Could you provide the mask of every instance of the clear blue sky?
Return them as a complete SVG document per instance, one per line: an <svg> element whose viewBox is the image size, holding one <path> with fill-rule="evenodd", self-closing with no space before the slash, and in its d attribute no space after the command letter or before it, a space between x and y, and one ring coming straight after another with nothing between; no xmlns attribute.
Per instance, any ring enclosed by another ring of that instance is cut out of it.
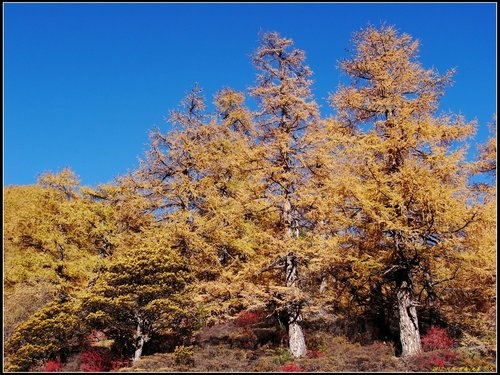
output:
<svg viewBox="0 0 500 375"><path fill-rule="evenodd" d="M295 47L306 51L306 62L314 72L314 94L323 114L331 113L324 99L337 88L341 78L337 63L346 53L352 33L372 24L378 27L384 22L420 40L420 61L425 68L435 67L441 74L456 66L455 82L443 97L441 110L463 114L467 120L477 119L479 123L478 141L483 142L488 135L487 125L496 111L496 9L495 3L198 3L4 3L4 126L4 185L35 184L38 174L49 170L55 172L68 166L80 177L83 185L96 186L134 169L148 147L148 132L158 125L165 132L168 128L165 118L196 82L203 88L208 102L223 86L243 90L254 85L256 72L249 57L257 47L260 32L277 31L283 36L294 39Z"/></svg>

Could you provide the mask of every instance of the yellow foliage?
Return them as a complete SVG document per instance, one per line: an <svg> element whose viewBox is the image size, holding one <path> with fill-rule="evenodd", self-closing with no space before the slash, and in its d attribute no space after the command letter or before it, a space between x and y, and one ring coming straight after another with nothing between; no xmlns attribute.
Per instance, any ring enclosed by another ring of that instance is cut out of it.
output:
<svg viewBox="0 0 500 375"><path fill-rule="evenodd" d="M150 133L150 147L136 171L97 188L79 187L78 178L68 167L57 173L42 173L36 186L4 188L4 277L7 333L11 336L12 369L27 368L29 354L41 359L61 346L45 338L45 330L77 325L70 315L43 322L41 308L52 300L76 299L86 324L106 331L117 345L133 338L140 323L148 335L173 335L197 327L230 319L245 309L266 310L268 314L289 312L290 306L301 306L304 318L326 316L333 322L333 312L350 316L393 307L395 287L404 279L412 284L412 297L422 309L437 309L442 316L479 336L492 337L495 328L496 278L496 183L470 184L470 178L486 173L496 177L495 136L479 147L479 159L472 163L466 159L468 141L475 133L476 123L454 114L437 114L440 99L453 76L453 69L442 75L433 69L424 69L418 60L419 41L390 27L368 27L354 34L352 55L339 64L350 79L328 98L337 115L322 119L311 91L312 75L303 51L292 48L294 42L275 33L265 34L252 58L258 72L256 85L248 91L259 107L253 112L245 104L245 94L226 87L214 96L215 111L208 114L201 88L195 86L169 118L172 129L166 133L157 128ZM42 344L20 345L28 327L42 331ZM45 291L23 314L26 294L38 293ZM292 253L296 273L286 275L285 259Z"/></svg>

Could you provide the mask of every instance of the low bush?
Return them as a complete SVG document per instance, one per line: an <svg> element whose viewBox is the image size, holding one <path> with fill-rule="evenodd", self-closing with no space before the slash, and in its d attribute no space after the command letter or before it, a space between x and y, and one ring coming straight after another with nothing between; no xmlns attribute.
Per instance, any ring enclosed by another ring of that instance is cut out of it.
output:
<svg viewBox="0 0 500 375"><path fill-rule="evenodd" d="M194 354L193 347L191 346L186 346L180 345L182 346L177 346L174 351L174 362L179 365L195 366L194 365Z"/></svg>
<svg viewBox="0 0 500 375"><path fill-rule="evenodd" d="M50 360L46 362L43 368L43 371L46 372L56 372L61 370L61 362L57 360Z"/></svg>
<svg viewBox="0 0 500 375"><path fill-rule="evenodd" d="M459 363L458 353L452 349L442 349L428 352L424 352L419 355L415 356L409 360L409 366L411 371L443 371L447 368L455 366Z"/></svg>
<svg viewBox="0 0 500 375"><path fill-rule="evenodd" d="M80 353L80 370L84 372L106 372L112 369L111 359L111 355L107 351L101 350L88 350Z"/></svg>
<svg viewBox="0 0 500 375"><path fill-rule="evenodd" d="M286 349L281 347L277 347L275 351L277 358L278 363L280 364L284 364L291 361L292 360L292 356L290 352Z"/></svg>
<svg viewBox="0 0 500 375"><path fill-rule="evenodd" d="M292 363L288 363L281 367L280 370L282 372L304 372L305 370L301 368L298 364L291 362Z"/></svg>
<svg viewBox="0 0 500 375"><path fill-rule="evenodd" d="M443 328L432 326L426 333L426 334L421 337L422 347L424 351L429 351L452 348L455 342L448 334L447 330Z"/></svg>
<svg viewBox="0 0 500 375"><path fill-rule="evenodd" d="M250 311L243 311L235 320L235 325L239 327L247 327L258 323L259 322L261 317L258 313Z"/></svg>

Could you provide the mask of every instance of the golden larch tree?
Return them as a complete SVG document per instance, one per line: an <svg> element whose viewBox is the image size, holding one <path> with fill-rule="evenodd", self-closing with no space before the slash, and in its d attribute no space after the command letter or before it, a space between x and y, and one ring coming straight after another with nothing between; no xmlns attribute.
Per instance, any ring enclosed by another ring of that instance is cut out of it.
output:
<svg viewBox="0 0 500 375"><path fill-rule="evenodd" d="M304 183L305 172L304 157L307 151L307 145L304 141L303 134L308 128L316 126L319 119L318 105L312 100L311 85L311 70L304 63L306 54L301 50L292 48L293 40L282 37L276 32L263 34L260 45L253 57L254 66L260 71L257 77L257 85L251 89L251 95L257 100L259 107L255 120L258 150L258 162L260 166L260 178L265 187L265 197L275 218L267 230L273 231L277 239L276 246L270 256L279 258L265 269L276 268L282 270L286 286L292 295L297 293L299 288L298 277L298 266L303 248L298 246L303 213L299 211L298 190ZM307 350L300 324L301 316L300 310L302 304L300 300L289 301L286 311L290 350L293 356L298 357L304 356Z"/></svg>
<svg viewBox="0 0 500 375"><path fill-rule="evenodd" d="M425 70L417 60L418 42L406 34L400 34L392 27L383 26L378 29L370 26L354 34L352 56L340 62L340 67L351 79L349 83L340 87L330 98L332 106L337 110L338 130L351 139L340 155L349 165L351 177L345 190L351 204L346 211L350 219L349 232L357 234L355 242L359 258L369 257L376 267L367 268L365 278L394 282L399 316L400 339L403 357L421 353L421 347L417 308L420 304L415 295L416 286L424 286L425 294L430 297L434 294L433 287L438 282L432 273L438 265L452 269L457 257L464 251L465 229L477 216L475 204L468 204L466 149L459 143L474 133L475 123L467 123L461 116L436 114L440 98L451 79L453 70L441 76L433 69Z"/></svg>

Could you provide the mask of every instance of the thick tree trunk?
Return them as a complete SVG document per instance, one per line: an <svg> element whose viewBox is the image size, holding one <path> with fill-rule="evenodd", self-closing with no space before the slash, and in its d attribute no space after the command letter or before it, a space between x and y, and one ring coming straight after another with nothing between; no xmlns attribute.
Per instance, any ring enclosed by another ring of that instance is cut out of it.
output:
<svg viewBox="0 0 500 375"><path fill-rule="evenodd" d="M148 340L148 336L143 333L142 328L142 324L143 320L142 319L138 317L138 323L135 336L136 340L136 346L135 344L136 349L134 353L133 361L139 360L141 358L144 345Z"/></svg>
<svg viewBox="0 0 500 375"><path fill-rule="evenodd" d="M300 304L288 306L288 314L289 318L288 325L289 349L292 355L296 358L305 356L307 353L307 349L303 332L299 322L302 320L300 314ZM297 274L297 261L294 253L290 252L286 257L286 281L287 287L291 287L296 288Z"/></svg>
<svg viewBox="0 0 500 375"><path fill-rule="evenodd" d="M289 323L288 329L289 343L289 347L290 353L296 358L303 357L307 354L307 349L302 329L297 322Z"/></svg>
<svg viewBox="0 0 500 375"><path fill-rule="evenodd" d="M412 356L421 353L422 351L420 336L418 325L418 320L415 305L413 299L413 293L410 281L402 281L397 288L397 297L399 313L400 337L402 348L402 357Z"/></svg>
<svg viewBox="0 0 500 375"><path fill-rule="evenodd" d="M133 361L139 360L141 357L144 344L144 339L141 335L137 340L135 353L134 354Z"/></svg>

